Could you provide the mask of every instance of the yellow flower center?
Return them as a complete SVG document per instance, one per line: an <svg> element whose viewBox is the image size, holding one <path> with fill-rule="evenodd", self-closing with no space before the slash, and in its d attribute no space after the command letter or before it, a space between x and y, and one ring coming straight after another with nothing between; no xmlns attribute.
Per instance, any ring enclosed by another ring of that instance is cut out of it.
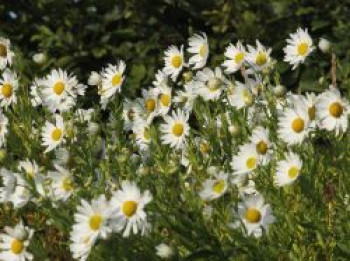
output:
<svg viewBox="0 0 350 261"><path fill-rule="evenodd" d="M332 103L329 107L329 111L330 115L331 115L336 118L339 118L343 113L343 107L339 102L336 102Z"/></svg>
<svg viewBox="0 0 350 261"><path fill-rule="evenodd" d="M15 254L20 254L22 251L24 247L24 246L23 242L17 239L14 239L11 243L11 251Z"/></svg>
<svg viewBox="0 0 350 261"><path fill-rule="evenodd" d="M251 170L252 168L253 170L256 166L256 162L257 163L256 157L249 157L246 162L246 167Z"/></svg>
<svg viewBox="0 0 350 261"><path fill-rule="evenodd" d="M268 147L267 143L262 140L256 145L256 149L259 154L265 155L267 151Z"/></svg>
<svg viewBox="0 0 350 261"><path fill-rule="evenodd" d="M310 120L314 120L315 119L315 115L316 111L315 106L312 106L308 108L308 113Z"/></svg>
<svg viewBox="0 0 350 261"><path fill-rule="evenodd" d="M203 44L200 48L200 49L199 53L201 57L205 57L206 55L207 49L206 45Z"/></svg>
<svg viewBox="0 0 350 261"><path fill-rule="evenodd" d="M184 130L184 127L182 123L176 123L173 125L172 132L173 134L178 137L182 135Z"/></svg>
<svg viewBox="0 0 350 261"><path fill-rule="evenodd" d="M35 174L34 175L34 171L32 170L28 171L27 170L27 174L29 178L33 179Z"/></svg>
<svg viewBox="0 0 350 261"><path fill-rule="evenodd" d="M299 168L295 166L293 166L288 170L288 174L289 178L294 179L299 173Z"/></svg>
<svg viewBox="0 0 350 261"><path fill-rule="evenodd" d="M243 98L244 102L248 105L252 104L253 100L253 98L251 92L246 89L244 89L243 92Z"/></svg>
<svg viewBox="0 0 350 261"><path fill-rule="evenodd" d="M146 108L148 112L153 112L155 110L156 104L155 100L153 99L147 99L146 102Z"/></svg>
<svg viewBox="0 0 350 261"><path fill-rule="evenodd" d="M176 55L172 57L171 62L173 67L178 68L182 65L182 57L178 55Z"/></svg>
<svg viewBox="0 0 350 261"><path fill-rule="evenodd" d="M1 44L0 45L0 57L6 57L7 55L7 49L5 45Z"/></svg>
<svg viewBox="0 0 350 261"><path fill-rule="evenodd" d="M129 218L133 216L136 213L138 205L135 201L125 201L123 204L122 210L125 215Z"/></svg>
<svg viewBox="0 0 350 261"><path fill-rule="evenodd" d="M257 56L256 57L256 63L258 66L262 66L262 65L266 64L267 60L267 58L266 53L262 52L259 52Z"/></svg>
<svg viewBox="0 0 350 261"><path fill-rule="evenodd" d="M100 227L103 220L102 216L99 214L95 214L91 216L89 222L90 228L95 231L99 230Z"/></svg>
<svg viewBox="0 0 350 261"><path fill-rule="evenodd" d="M65 84L61 81L59 81L55 83L53 87L54 92L58 95L61 95L65 88Z"/></svg>
<svg viewBox="0 0 350 261"><path fill-rule="evenodd" d="M73 185L71 179L70 179L67 177L63 180L62 184L62 188L66 191L67 191L67 192L72 190L73 189Z"/></svg>
<svg viewBox="0 0 350 261"><path fill-rule="evenodd" d="M162 105L167 107L168 105L169 107L170 101L171 100L169 95L167 94L162 94L160 98L161 103Z"/></svg>
<svg viewBox="0 0 350 261"><path fill-rule="evenodd" d="M216 181L213 186L212 189L214 193L220 194L222 193L224 189L226 184L225 181L226 180L221 179L217 181Z"/></svg>
<svg viewBox="0 0 350 261"><path fill-rule="evenodd" d="M12 85L9 83L4 83L2 87L2 93L5 98L7 98L11 97L13 90Z"/></svg>
<svg viewBox="0 0 350 261"><path fill-rule="evenodd" d="M309 48L308 44L304 43L300 43L297 48L297 51L300 56L305 56L307 53Z"/></svg>
<svg viewBox="0 0 350 261"><path fill-rule="evenodd" d="M57 142L58 141L59 141L62 135L62 133L61 129L57 128L55 128L52 133L52 139Z"/></svg>
<svg viewBox="0 0 350 261"><path fill-rule="evenodd" d="M250 223L258 223L261 219L261 215L260 211L255 208L248 208L246 211L245 216L246 220Z"/></svg>
<svg viewBox="0 0 350 261"><path fill-rule="evenodd" d="M295 118L297 119L294 119L291 125L292 130L297 133L299 133L304 130L304 120L300 118Z"/></svg>
<svg viewBox="0 0 350 261"><path fill-rule="evenodd" d="M148 140L152 139L151 138L150 130L147 128L146 127L143 133L144 139Z"/></svg>
<svg viewBox="0 0 350 261"><path fill-rule="evenodd" d="M112 81L112 85L115 86L119 85L121 83L122 79L122 75L119 73L117 73L113 76Z"/></svg>
<svg viewBox="0 0 350 261"><path fill-rule="evenodd" d="M218 78L214 77L215 78L211 78L208 82L207 85L211 92L215 92L216 91L220 88L221 82L222 81Z"/></svg>
<svg viewBox="0 0 350 261"><path fill-rule="evenodd" d="M245 56L243 52L239 52L235 55L234 59L236 64L238 64L242 62Z"/></svg>

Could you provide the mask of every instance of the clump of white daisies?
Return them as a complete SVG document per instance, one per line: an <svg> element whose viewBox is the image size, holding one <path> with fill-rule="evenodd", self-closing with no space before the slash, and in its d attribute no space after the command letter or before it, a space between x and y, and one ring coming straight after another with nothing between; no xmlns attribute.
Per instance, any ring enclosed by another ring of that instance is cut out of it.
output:
<svg viewBox="0 0 350 261"><path fill-rule="evenodd" d="M86 93L87 85L80 83L74 75L60 68L54 69L44 77L35 79L30 88L30 97L28 101L33 111L41 111L37 119L29 117L30 130L15 126L13 122L20 121L10 110L17 107L19 98L28 100L28 95L21 90L18 76L11 66L14 57L9 40L0 38L0 146L11 156L11 150L7 150L12 132L17 136L26 131L21 141L26 155L10 164L3 163L1 170L0 203L11 204L16 210L31 204L41 207L49 201L52 208L60 207L70 215L74 214L74 223L70 230L70 250L74 259L86 260L99 240L108 240L111 236L130 237L152 233L152 224L157 222L157 215L147 211L148 203L156 210L158 197L153 198L150 191L156 189L141 190L142 179L147 179L146 168L164 159L168 175L172 170L187 174L181 181L186 189L191 188L203 208L203 214L209 220L216 201L225 200L231 210L231 221L224 225L229 229L234 229L247 236L261 237L268 232L270 225L276 221L272 208L258 188L262 186L260 177L263 171L271 174L264 177L277 188L293 186L301 175L306 175L307 156L300 153L302 147L311 146L308 142L325 131L340 139L348 128L349 102L334 85L321 93L296 94L289 92L284 95L284 89L276 81L275 88L270 80L277 61L271 56L272 50L257 40L254 45L246 45L240 40L227 46L222 65L214 68L207 67L210 49L206 33L192 35L187 47L171 45L164 53L164 67L157 72L151 87L141 89L141 97L123 97L127 66L121 59L115 64L109 64L99 72L92 72L87 84L95 87L100 100L100 106L81 109L79 99ZM34 256L27 251L35 231L20 222L14 228L6 227L0 235L0 260L32 260ZM308 31L299 28L287 41L284 60L290 64L293 70L306 61L316 49ZM174 249L159 241L156 249L158 257L167 258L174 255ZM121 110L111 112L107 125L100 121L100 114L107 112L111 103L117 103ZM168 178L163 172L156 179ZM185 194L181 194L181 200L177 202L186 201ZM124 156L125 151L133 152ZM115 170L109 166L119 166Z"/></svg>

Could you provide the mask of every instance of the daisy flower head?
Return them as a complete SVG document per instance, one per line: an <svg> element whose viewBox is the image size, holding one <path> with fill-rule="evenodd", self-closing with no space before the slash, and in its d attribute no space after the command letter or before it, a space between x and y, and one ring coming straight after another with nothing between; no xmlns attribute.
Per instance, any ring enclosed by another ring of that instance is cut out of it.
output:
<svg viewBox="0 0 350 261"><path fill-rule="evenodd" d="M8 118L4 115L2 111L0 109L0 149L6 142L6 140L5 135L6 135L8 131L7 128L8 122Z"/></svg>
<svg viewBox="0 0 350 261"><path fill-rule="evenodd" d="M149 145L151 142L150 124L147 123L144 119L140 118L139 119L135 121L135 123L133 127L133 132L136 136L136 143L142 152L148 150Z"/></svg>
<svg viewBox="0 0 350 261"><path fill-rule="evenodd" d="M245 48L239 40L236 45L230 44L229 45L226 49L225 53L224 54L226 58L226 59L222 65L224 67L226 67L225 72L228 73L233 73L239 70L242 66L246 60L247 53L246 52Z"/></svg>
<svg viewBox="0 0 350 261"><path fill-rule="evenodd" d="M72 230L70 234L70 238L71 242L70 249L75 259L86 260L86 259L90 253L92 247L95 243L98 238L102 238L103 239L107 238L112 231L109 225L109 220L112 212L109 203L106 199L104 195L100 195L97 199L93 199L90 203L82 199L80 204L77 208L77 213L74 214L75 223Z"/></svg>
<svg viewBox="0 0 350 261"><path fill-rule="evenodd" d="M310 123L308 113L306 109L299 107L289 108L285 109L279 117L278 128L278 134L279 138L289 145L300 144L307 136L309 132L309 125Z"/></svg>
<svg viewBox="0 0 350 261"><path fill-rule="evenodd" d="M219 172L212 178L205 180L202 186L202 189L199 194L202 199L206 201L208 201L216 199L220 197L224 194L226 193L228 186L228 174L223 172Z"/></svg>
<svg viewBox="0 0 350 261"><path fill-rule="evenodd" d="M234 107L238 109L240 109L251 106L254 102L254 98L253 94L249 88L244 84L236 80L235 84L230 84L227 90L227 99L229 104Z"/></svg>
<svg viewBox="0 0 350 261"><path fill-rule="evenodd" d="M194 54L189 60L189 65L193 65L193 69L198 69L202 68L206 65L207 59L209 55L209 46L207 37L205 33L201 33L199 34L195 34L190 38L189 39L189 48L187 49L189 53Z"/></svg>
<svg viewBox="0 0 350 261"><path fill-rule="evenodd" d="M256 194L243 197L243 202L238 204L238 209L237 214L244 226L248 235L252 235L257 238L262 236L264 230L268 232L269 225L275 221L275 217L272 215L272 211L270 205L264 203L264 198L259 194Z"/></svg>
<svg viewBox="0 0 350 261"><path fill-rule="evenodd" d="M3 167L0 171L0 176L2 180L3 187L0 187L0 202L11 202L16 209L22 207L28 203L31 198L30 192L28 189L28 185L25 179L19 174L8 170Z"/></svg>
<svg viewBox="0 0 350 261"><path fill-rule="evenodd" d="M198 94L202 96L203 99L207 101L210 100L218 100L226 84L227 80L223 75L221 69L217 66L214 71L207 67L202 70L197 72L196 77L199 89L198 90Z"/></svg>
<svg viewBox="0 0 350 261"><path fill-rule="evenodd" d="M175 112L173 112L171 116L167 115L164 116L165 123L160 125L160 129L163 134L161 138L163 144L168 144L172 148L179 149L183 149L186 145L186 138L189 134L190 128L188 122L189 114L179 109Z"/></svg>
<svg viewBox="0 0 350 261"><path fill-rule="evenodd" d="M265 47L257 40L256 43L256 49L252 46L248 45L247 48L248 46L247 62L251 65L254 71L258 72L263 70L271 65L271 59L270 55L272 50L271 48L268 49Z"/></svg>
<svg viewBox="0 0 350 261"><path fill-rule="evenodd" d="M251 141L254 145L255 143L257 153L260 155L260 160L262 165L264 165L268 164L273 154L273 145L271 141L270 143L269 136L269 130L261 126L257 126L253 131L251 137Z"/></svg>
<svg viewBox="0 0 350 261"><path fill-rule="evenodd" d="M182 108L184 110L188 112L192 112L193 106L195 100L198 96L199 91L199 84L197 81L193 80L184 85L184 90L178 90L174 98L174 103L175 103L179 104Z"/></svg>
<svg viewBox="0 0 350 261"><path fill-rule="evenodd" d="M164 70L163 70L166 75L170 76L173 81L175 82L178 76L182 70L185 65L184 61L183 46L181 46L180 50L179 48L173 45L172 45L165 51L165 55L164 59L165 65Z"/></svg>
<svg viewBox="0 0 350 261"><path fill-rule="evenodd" d="M124 61L120 60L116 65L109 64L106 68L104 68L101 74L102 78L102 82L101 87L99 91L99 95L101 96L101 104L105 107L111 97L117 92L121 92L121 88L124 81L124 72L126 68L126 65Z"/></svg>
<svg viewBox="0 0 350 261"><path fill-rule="evenodd" d="M155 78L157 78L153 81L153 85L156 87L168 86L168 75L162 70L158 70L156 74L155 73Z"/></svg>
<svg viewBox="0 0 350 261"><path fill-rule="evenodd" d="M142 193L134 182L126 181L121 182L121 189L114 192L111 201L111 208L115 209L113 216L111 220L111 225L113 229L118 232L123 231L123 237L128 237L132 231L133 235L139 233L144 234L147 229L148 231L149 225L147 219L147 215L144 209L148 203L152 200L152 196L148 190Z"/></svg>
<svg viewBox="0 0 350 261"><path fill-rule="evenodd" d="M45 125L42 129L42 145L47 147L44 152L45 153L46 153L54 149L59 145L65 142L65 128L62 116L58 114L56 114L55 119L55 124L52 123L48 121L46 121Z"/></svg>
<svg viewBox="0 0 350 261"><path fill-rule="evenodd" d="M60 111L61 112L70 110L75 104L78 95L83 95L87 86L79 84L77 79L74 75L70 75L65 71L61 69L53 69L45 78L39 81L41 88L40 93L43 104L45 106L52 112Z"/></svg>
<svg viewBox="0 0 350 261"><path fill-rule="evenodd" d="M135 106L136 104L135 109L136 113L134 115L136 120L141 117L141 118L146 120L149 123L151 123L155 117L159 115L160 111L159 108L158 97L158 93L156 89L154 88L149 88L148 90L146 89L142 89L142 96L144 97L136 99Z"/></svg>
<svg viewBox="0 0 350 261"><path fill-rule="evenodd" d="M302 166L302 161L299 156L294 153L290 152L285 154L285 159L277 162L275 179L274 180L276 185L280 187L287 185L292 183L299 177Z"/></svg>
<svg viewBox="0 0 350 261"><path fill-rule="evenodd" d="M165 85L162 86L154 89L157 94L158 98L158 110L160 115L164 115L167 114L170 109L172 102L172 93L171 88Z"/></svg>
<svg viewBox="0 0 350 261"><path fill-rule="evenodd" d="M236 175L242 175L247 174L255 170L260 162L260 156L257 151L256 146L256 145L252 143L247 143L249 144L240 145L238 154L233 156L232 160L230 164L234 172L233 174Z"/></svg>
<svg viewBox="0 0 350 261"><path fill-rule="evenodd" d="M24 226L22 220L14 227L10 227L6 226L4 229L4 233L0 233L0 260L13 261L18 261L33 260L33 255L27 251L31 239L34 233L34 230Z"/></svg>
<svg viewBox="0 0 350 261"><path fill-rule="evenodd" d="M318 122L319 127L328 131L334 131L336 135L346 132L348 125L348 117L350 109L349 103L346 99L341 97L339 90L335 88L332 88L320 94L318 101L316 103L316 118Z"/></svg>
<svg viewBox="0 0 350 261"><path fill-rule="evenodd" d="M61 200L66 201L72 194L74 190L74 179L72 174L66 169L58 165L54 165L56 170L57 171L50 171L48 172L48 176L52 182L51 183L51 194L53 199L56 200Z"/></svg>
<svg viewBox="0 0 350 261"><path fill-rule="evenodd" d="M306 28L305 30L298 28L296 32L297 33L294 33L290 34L290 38L286 40L287 42L287 46L283 49L285 53L285 57L284 60L285 61L289 63L293 66L292 68L293 70L297 68L299 64L304 63L305 60L315 48L313 45L313 42Z"/></svg>
<svg viewBox="0 0 350 261"><path fill-rule="evenodd" d="M13 104L16 104L17 101L16 92L18 88L18 81L16 73L12 73L11 71L7 70L5 70L2 74L2 78L0 78L0 103L1 107L5 107L6 109L9 105Z"/></svg>
<svg viewBox="0 0 350 261"><path fill-rule="evenodd" d="M11 49L9 48L11 47L10 40L4 38L0 38L0 70L4 70L8 64L11 67L13 58L15 55Z"/></svg>

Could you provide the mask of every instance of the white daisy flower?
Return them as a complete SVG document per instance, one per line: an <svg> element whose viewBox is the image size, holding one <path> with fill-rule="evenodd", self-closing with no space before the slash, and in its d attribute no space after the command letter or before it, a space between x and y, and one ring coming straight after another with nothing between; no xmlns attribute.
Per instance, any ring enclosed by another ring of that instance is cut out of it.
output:
<svg viewBox="0 0 350 261"><path fill-rule="evenodd" d="M32 179L34 182L35 188L38 193L43 196L47 195L46 194L43 186L44 180L44 176L40 173L39 168L39 167L35 161L34 160L32 161L28 159L19 162L18 166L18 170L20 171L24 171L27 176L28 179Z"/></svg>
<svg viewBox="0 0 350 261"><path fill-rule="evenodd" d="M30 191L28 189L28 185L26 181L20 174L11 172L3 167L0 171L0 176L2 180L3 187L0 187L0 202L12 202L15 209L16 208L20 208L27 204L30 201L31 197Z"/></svg>
<svg viewBox="0 0 350 261"><path fill-rule="evenodd" d="M179 109L177 111L172 113L172 116L165 115L164 117L165 123L160 125L160 129L163 134L161 138L163 144L168 144L172 148L179 149L183 149L186 145L186 138L189 134L190 126L189 128L188 122L189 114Z"/></svg>
<svg viewBox="0 0 350 261"><path fill-rule="evenodd" d="M88 79L88 85L93 86L98 86L102 84L102 78L100 74L98 72L92 71L90 74L89 78Z"/></svg>
<svg viewBox="0 0 350 261"><path fill-rule="evenodd" d="M13 261L18 261L33 260L33 255L27 251L31 239L34 233L34 230L24 226L22 221L14 227L10 227L6 226L4 229L4 233L0 233L0 260Z"/></svg>
<svg viewBox="0 0 350 261"><path fill-rule="evenodd" d="M277 162L276 170L276 174L274 180L276 185L280 187L283 186L293 183L299 176L300 175L300 171L302 167L302 162L298 155L295 154L291 152L285 154L285 159Z"/></svg>
<svg viewBox="0 0 350 261"><path fill-rule="evenodd" d="M135 106L134 108L136 113L134 114L135 118L135 122L139 118L145 120L150 124L156 116L158 116L160 112L159 107L158 98L158 94L155 88L151 88L147 90L146 89L142 89L142 98L137 98L135 101Z"/></svg>
<svg viewBox="0 0 350 261"><path fill-rule="evenodd" d="M287 39L287 46L283 49L285 53L285 56L284 61L288 62L292 65L293 65L292 69L294 70L299 64L304 63L305 60L315 48L313 44L312 40L306 29L304 30L300 28L298 28L296 33L290 34L290 37L291 38Z"/></svg>
<svg viewBox="0 0 350 261"><path fill-rule="evenodd" d="M252 180L246 177L242 176L235 176L231 179L231 183L235 185L237 188L239 195L242 197L246 195L257 194L258 192L255 186L255 182Z"/></svg>
<svg viewBox="0 0 350 261"><path fill-rule="evenodd" d="M55 118L56 124L46 121L45 125L42 129L42 145L47 147L44 153L46 153L56 148L60 144L65 142L65 128L62 116L56 114Z"/></svg>
<svg viewBox="0 0 350 261"><path fill-rule="evenodd" d="M95 243L98 238L106 239L110 234L112 232L109 226L109 220L111 216L112 212L109 203L106 199L104 195L100 195L97 199L93 199L90 203L82 199L80 204L77 208L78 212L74 214L75 223L70 234L70 238L71 242L70 249L75 259L86 260L90 253L92 247Z"/></svg>
<svg viewBox="0 0 350 261"><path fill-rule="evenodd" d="M16 92L18 88L18 82L17 75L8 70L5 70L2 75L2 78L0 78L0 103L1 107L3 107L7 108L9 105L17 103L17 99Z"/></svg>
<svg viewBox="0 0 350 261"><path fill-rule="evenodd" d="M271 214L273 213L269 204L264 204L264 199L260 194L257 194L244 197L242 202L238 204L238 216L243 224L245 228L248 235L252 235L257 238L262 236L263 232L263 228L267 233L268 231L269 225L275 221L275 217Z"/></svg>
<svg viewBox="0 0 350 261"><path fill-rule="evenodd" d="M336 135L343 133L347 130L348 126L348 117L350 109L349 102L341 97L340 92L336 88L332 88L320 94L319 98L316 104L316 117L319 122L319 127L328 131L335 131Z"/></svg>
<svg viewBox="0 0 350 261"><path fill-rule="evenodd" d="M103 70L101 74L102 78L102 82L101 87L99 91L99 95L101 96L101 103L104 109L111 97L114 96L116 92L121 92L121 87L123 83L125 78L124 76L124 72L126 68L126 65L124 61L120 60L117 65L114 65L110 64L105 68Z"/></svg>
<svg viewBox="0 0 350 261"><path fill-rule="evenodd" d="M157 78L153 81L153 85L156 87L168 86L168 75L162 70L158 70L156 74L155 73L155 78Z"/></svg>
<svg viewBox="0 0 350 261"><path fill-rule="evenodd" d="M155 93L157 93L158 99L158 110L160 115L164 115L167 114L170 109L172 102L172 97L171 88L165 85L162 86L157 88L155 88Z"/></svg>
<svg viewBox="0 0 350 261"><path fill-rule="evenodd" d="M269 163L271 158L272 158L273 152L273 144L270 142L269 137L269 130L260 126L258 126L253 130L250 141L254 144L255 144L257 153L260 155L260 161L262 165L265 165Z"/></svg>
<svg viewBox="0 0 350 261"><path fill-rule="evenodd" d="M76 103L77 96L85 93L86 86L82 84L79 84L77 79L74 75L70 75L65 71L61 69L54 69L45 78L39 81L40 87L40 95L44 105L52 112L61 111L61 112L70 110Z"/></svg>
<svg viewBox="0 0 350 261"><path fill-rule="evenodd" d="M228 183L227 178L228 180L228 174L223 172L219 172L212 178L205 180L202 186L202 189L199 194L202 199L206 201L208 201L216 199L222 196L222 195L226 193L228 187Z"/></svg>
<svg viewBox="0 0 350 261"><path fill-rule="evenodd" d="M209 47L207 37L205 33L200 33L202 34L194 34L189 40L189 47L187 50L189 53L194 54L189 60L189 65L194 65L192 69L198 69L202 68L206 65L207 59L209 55Z"/></svg>
<svg viewBox="0 0 350 261"><path fill-rule="evenodd" d="M148 150L149 144L151 143L151 139L150 126L146 121L140 118L135 123L133 127L133 131L136 136L136 143L142 152L143 151Z"/></svg>
<svg viewBox="0 0 350 261"><path fill-rule="evenodd" d="M227 90L227 99L230 105L238 109L241 109L252 105L254 98L253 94L248 87L244 84L238 81L236 81L234 85L230 84Z"/></svg>
<svg viewBox="0 0 350 261"><path fill-rule="evenodd" d="M52 181L50 185L52 193L51 194L54 200L61 200L66 201L72 194L74 190L74 179L72 174L66 169L58 165L54 165L56 170L57 171L50 171L48 172L48 176L51 180Z"/></svg>
<svg viewBox="0 0 350 261"><path fill-rule="evenodd" d="M4 38L0 38L0 70L4 70L8 64L10 67L12 64L13 58L15 55L12 50L11 52L10 45L10 40Z"/></svg>
<svg viewBox="0 0 350 261"><path fill-rule="evenodd" d="M157 245L155 249L156 249L156 255L163 259L169 259L173 257L174 253L174 251L172 247L164 243L160 243L162 244Z"/></svg>
<svg viewBox="0 0 350 261"><path fill-rule="evenodd" d="M176 96L174 98L174 103L178 103L178 104L182 105L183 110L190 112L192 111L194 102L197 97L198 97L198 93L199 85L197 81L192 80L184 85L184 90L179 90L176 92Z"/></svg>
<svg viewBox="0 0 350 261"><path fill-rule="evenodd" d="M134 182L126 181L121 182L121 189L113 193L111 201L111 208L116 210L111 220L111 225L113 229L118 232L123 231L123 237L129 237L131 230L134 235L140 232L143 234L149 227L147 220L147 215L144 209L147 204L152 200L152 196L148 190L142 193Z"/></svg>
<svg viewBox="0 0 350 261"><path fill-rule="evenodd" d="M233 156L232 160L230 164L234 172L233 174L236 175L242 175L247 174L255 170L258 166L260 160L260 156L257 152L256 145L252 143L248 143L240 146L239 151L237 155Z"/></svg>
<svg viewBox="0 0 350 261"><path fill-rule="evenodd" d="M271 59L270 54L272 50L271 48L267 49L257 40L256 41L256 48L253 47L249 45L246 47L248 47L247 62L251 65L255 72L256 71L261 71L270 66L271 62Z"/></svg>
<svg viewBox="0 0 350 261"><path fill-rule="evenodd" d="M164 63L165 61L165 66L163 70L166 75L170 76L173 81L175 81L185 65L184 63L183 46L179 49L176 46L172 45L165 52Z"/></svg>
<svg viewBox="0 0 350 261"><path fill-rule="evenodd" d="M307 109L299 107L293 108L289 108L285 109L279 117L278 127L278 135L280 139L281 139L289 145L301 144L308 134L309 130L309 125L310 123Z"/></svg>
<svg viewBox="0 0 350 261"><path fill-rule="evenodd" d="M0 109L0 148L4 146L6 142L6 140L5 135L6 135L8 131L7 128L8 122L8 118L4 115L2 111Z"/></svg>
<svg viewBox="0 0 350 261"><path fill-rule="evenodd" d="M308 117L310 122L309 126L310 128L314 128L316 124L315 117L316 119L316 107L315 107L317 100L317 96L313 93L306 93L304 97L304 95L296 95L289 93L286 98L287 102L291 107L298 108L301 110L306 110L308 114Z"/></svg>
<svg viewBox="0 0 350 261"><path fill-rule="evenodd" d="M246 51L244 47L240 41L238 41L236 45L236 46L230 43L226 50L224 54L227 59L225 61L221 66L226 67L225 72L228 73L233 73L239 70L242 66L246 60L246 55L247 57Z"/></svg>
<svg viewBox="0 0 350 261"><path fill-rule="evenodd" d="M207 67L202 70L197 72L196 76L198 89L198 94L201 95L204 100L217 100L219 99L223 89L224 89L228 80L224 77L220 68L218 67L215 68L215 71L213 71L209 68Z"/></svg>

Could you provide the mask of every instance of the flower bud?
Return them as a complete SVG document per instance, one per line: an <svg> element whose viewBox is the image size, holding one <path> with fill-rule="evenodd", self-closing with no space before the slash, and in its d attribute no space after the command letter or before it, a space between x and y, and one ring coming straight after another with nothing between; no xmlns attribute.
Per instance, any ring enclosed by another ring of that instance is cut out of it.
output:
<svg viewBox="0 0 350 261"><path fill-rule="evenodd" d="M323 38L320 38L318 45L319 49L324 53L328 53L330 51L330 47L331 45L329 41Z"/></svg>

